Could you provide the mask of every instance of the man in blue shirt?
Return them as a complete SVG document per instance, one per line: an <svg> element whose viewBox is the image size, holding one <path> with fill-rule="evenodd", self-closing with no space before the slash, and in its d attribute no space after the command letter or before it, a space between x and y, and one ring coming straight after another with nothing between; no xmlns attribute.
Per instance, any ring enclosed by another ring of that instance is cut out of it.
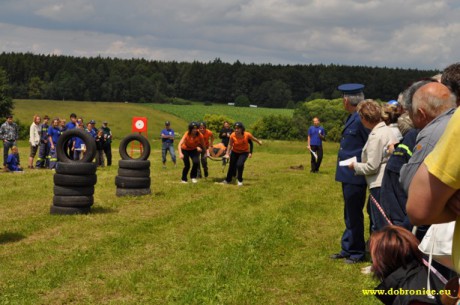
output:
<svg viewBox="0 0 460 305"><path fill-rule="evenodd" d="M58 160L57 158L56 147L59 138L61 134L61 130L59 126L59 122L60 122L58 118L54 118L56 119L53 119L52 124L49 128L48 131L48 139L50 146L50 158L49 167L50 169L54 169Z"/></svg>
<svg viewBox="0 0 460 305"><path fill-rule="evenodd" d="M176 165L176 158L174 150L174 144L173 146L175 136L174 131L170 126L170 122L166 120L165 125L165 129L161 130L162 148L162 159L164 169L166 166L166 154L168 150L169 152L172 160L174 164L175 167Z"/></svg>
<svg viewBox="0 0 460 305"><path fill-rule="evenodd" d="M77 124L77 116L75 113L71 113L70 116L70 120L65 126L64 130L61 131L70 130L76 128ZM67 146L68 154L68 156L71 158L69 159L73 159L73 154L72 149L73 143L71 142L69 142Z"/></svg>
<svg viewBox="0 0 460 305"><path fill-rule="evenodd" d="M313 125L309 127L307 141L307 147L311 153L311 173L318 173L322 161L323 155L322 141L325 139L326 134L324 128L320 125L320 121L318 117L313 117Z"/></svg>

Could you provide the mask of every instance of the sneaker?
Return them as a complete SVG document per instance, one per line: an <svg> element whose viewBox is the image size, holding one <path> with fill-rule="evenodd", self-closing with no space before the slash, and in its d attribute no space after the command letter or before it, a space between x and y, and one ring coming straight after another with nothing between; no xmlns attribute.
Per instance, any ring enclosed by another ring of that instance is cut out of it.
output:
<svg viewBox="0 0 460 305"><path fill-rule="evenodd" d="M361 273L367 275L372 273L372 266L369 266L361 268Z"/></svg>
<svg viewBox="0 0 460 305"><path fill-rule="evenodd" d="M238 181L237 184L239 186L243 186L243 182Z"/></svg>
<svg viewBox="0 0 460 305"><path fill-rule="evenodd" d="M183 180L181 180L181 183L186 183L184 184L189 183L187 181Z"/></svg>
<svg viewBox="0 0 460 305"><path fill-rule="evenodd" d="M226 185L229 184L226 180L221 181L223 182L216 182L216 184Z"/></svg>
<svg viewBox="0 0 460 305"><path fill-rule="evenodd" d="M199 181L197 179L193 178L191 179L192 183L196 183Z"/></svg>

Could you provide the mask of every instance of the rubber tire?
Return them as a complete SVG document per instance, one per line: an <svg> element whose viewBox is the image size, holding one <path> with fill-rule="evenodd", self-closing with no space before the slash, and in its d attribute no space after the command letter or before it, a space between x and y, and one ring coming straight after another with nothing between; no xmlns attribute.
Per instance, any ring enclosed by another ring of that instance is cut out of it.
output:
<svg viewBox="0 0 460 305"><path fill-rule="evenodd" d="M82 187L87 186L94 186L97 182L97 176L95 175L70 175L58 174L54 174L54 183L55 185L64 186L78 186Z"/></svg>
<svg viewBox="0 0 460 305"><path fill-rule="evenodd" d="M150 177L150 169L131 169L119 168L118 171L118 176L129 177Z"/></svg>
<svg viewBox="0 0 460 305"><path fill-rule="evenodd" d="M151 150L150 144L148 139L142 135L140 134L134 133L127 136L121 140L119 147L119 152L122 160L146 160L149 158ZM142 155L138 158L133 158L128 154L127 150L128 146L132 141L137 141L141 143L143 148Z"/></svg>
<svg viewBox="0 0 460 305"><path fill-rule="evenodd" d="M119 168L132 169L149 169L150 167L150 160L119 160Z"/></svg>
<svg viewBox="0 0 460 305"><path fill-rule="evenodd" d="M60 162L69 163L83 163L92 162L96 155L96 143L94 138L86 131L75 128L68 130L64 131L60 136L56 145L56 149L57 157ZM70 159L67 153L67 143L74 137L78 137L84 141L86 147L86 151L82 159L78 160L74 160Z"/></svg>
<svg viewBox="0 0 460 305"><path fill-rule="evenodd" d="M121 188L117 187L116 190L116 196L120 197L123 196L139 196L150 195L151 193L151 189L149 188Z"/></svg>
<svg viewBox="0 0 460 305"><path fill-rule="evenodd" d="M96 163L91 162L89 163L73 163L57 162L56 167L56 173L60 174L73 175L92 175L96 173L97 166Z"/></svg>
<svg viewBox="0 0 460 305"><path fill-rule="evenodd" d="M89 207L84 208L68 207L63 207L52 205L51 204L50 210L50 214L55 215L68 215L83 214L87 214L90 212L91 208Z"/></svg>
<svg viewBox="0 0 460 305"><path fill-rule="evenodd" d="M120 188L135 189L150 188L151 182L151 181L150 177L128 177L116 176L115 179L115 185Z"/></svg>
<svg viewBox="0 0 460 305"><path fill-rule="evenodd" d="M94 186L75 187L71 186L63 186L55 185L54 188L54 195L57 196L92 196L94 193Z"/></svg>
<svg viewBox="0 0 460 305"><path fill-rule="evenodd" d="M53 199L53 204L54 206L65 207L71 207L82 208L91 207L94 203L94 197L92 196L54 196Z"/></svg>

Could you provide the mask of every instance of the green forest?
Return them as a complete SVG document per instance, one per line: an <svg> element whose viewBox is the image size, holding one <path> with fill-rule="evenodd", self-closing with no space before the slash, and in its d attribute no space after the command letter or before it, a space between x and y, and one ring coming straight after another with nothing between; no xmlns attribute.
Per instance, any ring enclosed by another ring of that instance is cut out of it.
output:
<svg viewBox="0 0 460 305"><path fill-rule="evenodd" d="M129 102L150 103L169 103L177 98L208 103L229 103L238 102L272 108L295 108L301 102L319 99L334 99L342 96L336 89L339 84L351 82L366 84L366 97L384 100L396 99L399 93L413 81L439 73L440 71L357 66L323 65L282 65L262 64L226 63L218 59L208 62L169 62L141 59L123 59L95 57L91 58L54 55L37 55L30 53L4 53L0 53L0 68L7 73L11 97L15 99L44 99L59 100Z"/></svg>

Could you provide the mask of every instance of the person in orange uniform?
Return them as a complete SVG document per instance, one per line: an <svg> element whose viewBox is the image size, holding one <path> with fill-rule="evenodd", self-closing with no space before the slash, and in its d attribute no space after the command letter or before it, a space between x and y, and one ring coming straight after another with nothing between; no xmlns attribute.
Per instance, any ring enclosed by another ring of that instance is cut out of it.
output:
<svg viewBox="0 0 460 305"><path fill-rule="evenodd" d="M213 145L214 137L212 131L208 130L205 122L200 122L199 126L199 130L202 135L203 135L205 144L205 148L200 154L201 166L203 167L204 177L206 178L208 177L208 173L207 158L210 154L209 150L210 146L212 149ZM201 172L199 167L197 176L201 179Z"/></svg>
<svg viewBox="0 0 460 305"><path fill-rule="evenodd" d="M236 122L234 125L234 132L231 134L225 157L230 159L230 163L226 179L222 183L227 184L231 182L233 177L237 174L238 186L243 186L243 178L244 164L246 160L252 156L252 154L250 151L250 146L249 141L252 140L262 146L262 141L260 141L256 138L250 133L245 131L244 125L240 122Z"/></svg>
<svg viewBox="0 0 460 305"><path fill-rule="evenodd" d="M191 122L188 127L188 131L184 135L178 144L178 148L179 156L184 161L184 167L182 173L182 183L187 183L187 176L190 169L190 158L193 163L190 176L193 183L197 183L197 174L198 168L200 164L200 154L203 150L205 146L204 138L202 134L198 131L199 125L195 122Z"/></svg>

